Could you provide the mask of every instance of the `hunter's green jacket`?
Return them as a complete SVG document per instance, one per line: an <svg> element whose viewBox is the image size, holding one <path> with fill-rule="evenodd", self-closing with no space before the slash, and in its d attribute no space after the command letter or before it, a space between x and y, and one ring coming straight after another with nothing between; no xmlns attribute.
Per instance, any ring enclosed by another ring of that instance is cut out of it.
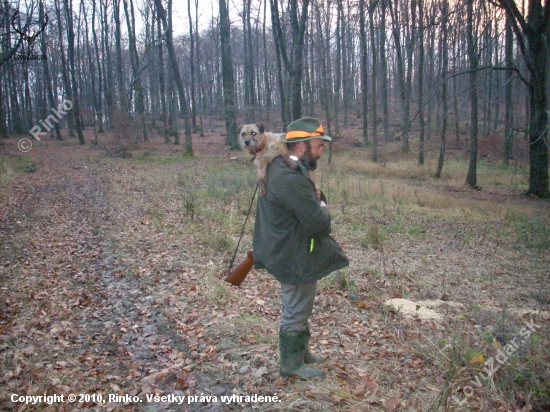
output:
<svg viewBox="0 0 550 412"><path fill-rule="evenodd" d="M281 155L268 164L266 180L267 195L259 198L254 229L253 248L255 268L265 269L282 283L303 284L312 282L348 265L349 261L341 248L331 236L331 217L327 207L321 207L317 197L314 183L305 175L297 164L291 167L292 160L285 161Z"/></svg>

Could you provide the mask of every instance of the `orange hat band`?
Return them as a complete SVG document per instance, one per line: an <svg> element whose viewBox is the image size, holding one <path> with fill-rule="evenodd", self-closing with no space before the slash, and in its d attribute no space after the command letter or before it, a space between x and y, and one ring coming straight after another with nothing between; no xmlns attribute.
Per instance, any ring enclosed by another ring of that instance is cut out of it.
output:
<svg viewBox="0 0 550 412"><path fill-rule="evenodd" d="M286 133L286 140L290 140L302 138L321 136L324 135L324 131L322 125L320 125L316 130L315 132L297 131L291 131Z"/></svg>

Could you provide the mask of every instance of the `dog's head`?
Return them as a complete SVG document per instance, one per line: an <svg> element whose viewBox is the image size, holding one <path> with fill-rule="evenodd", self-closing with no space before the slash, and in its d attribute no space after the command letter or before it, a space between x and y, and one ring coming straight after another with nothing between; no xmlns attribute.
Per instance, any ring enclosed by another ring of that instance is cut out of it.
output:
<svg viewBox="0 0 550 412"><path fill-rule="evenodd" d="M265 128L263 124L247 124L239 126L238 131L238 139L240 147L244 150L250 153L254 153L261 150L263 140L265 135L264 134Z"/></svg>

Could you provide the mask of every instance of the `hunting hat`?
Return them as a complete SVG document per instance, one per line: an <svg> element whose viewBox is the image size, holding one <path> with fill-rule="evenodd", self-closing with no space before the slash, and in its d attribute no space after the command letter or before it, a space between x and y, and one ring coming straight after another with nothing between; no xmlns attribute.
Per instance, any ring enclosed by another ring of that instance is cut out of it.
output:
<svg viewBox="0 0 550 412"><path fill-rule="evenodd" d="M281 136L281 141L287 143L301 142L315 138L319 138L328 141L332 141L331 137L324 134L323 128L317 119L309 117L303 117L289 124L287 128L287 132Z"/></svg>

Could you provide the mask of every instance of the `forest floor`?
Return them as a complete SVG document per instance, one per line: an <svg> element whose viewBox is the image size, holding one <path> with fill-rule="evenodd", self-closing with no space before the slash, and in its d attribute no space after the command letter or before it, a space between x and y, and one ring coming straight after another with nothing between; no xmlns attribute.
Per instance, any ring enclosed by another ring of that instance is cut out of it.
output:
<svg viewBox="0 0 550 412"><path fill-rule="evenodd" d="M163 144L160 139L128 146L132 158L110 157L108 138L100 134L100 147L79 146L75 139L35 142L27 154L16 149L19 138L6 139L0 165L0 410L196 411L200 410L411 411L545 411L550 410L550 202L524 197L528 166L523 163L505 167L489 157L480 162L478 173L481 191L464 187L467 162L460 151L449 151L442 178L433 178L437 149L434 142L424 167L417 166L414 154L401 154L396 142L382 148L380 163L369 162L370 151L344 142L335 151L330 165L324 155L318 173L333 216L333 234L350 258L350 266L321 280L311 323L313 349L327 358L321 366L327 377L311 381L281 378L278 373L278 324L280 301L279 285L268 273L253 270L240 288L221 281L235 246L255 187L256 173L243 154L224 149L221 123L204 138L194 137L195 157L183 157L183 148ZM247 226L237 262L251 245L254 212ZM408 299L418 313L408 313L402 300L393 307L383 304L391 299ZM31 398L27 405L24 396L64 395L63 400ZM77 394L76 402L69 402L68 394Z"/></svg>

